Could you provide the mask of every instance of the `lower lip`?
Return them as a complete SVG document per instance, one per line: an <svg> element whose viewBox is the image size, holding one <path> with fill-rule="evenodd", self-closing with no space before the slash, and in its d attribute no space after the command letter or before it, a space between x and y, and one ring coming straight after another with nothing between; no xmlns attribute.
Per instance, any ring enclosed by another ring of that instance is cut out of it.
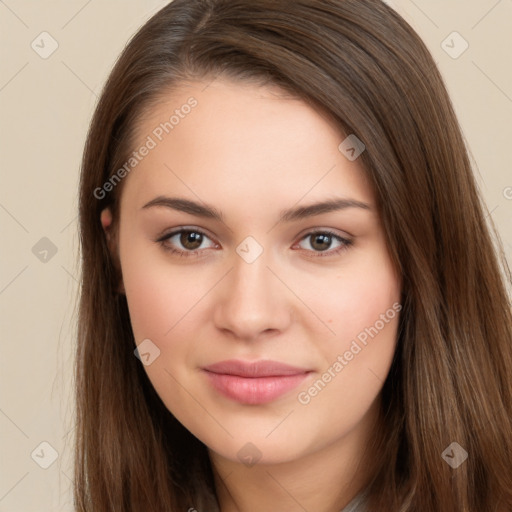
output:
<svg viewBox="0 0 512 512"><path fill-rule="evenodd" d="M225 374L222 374L205 371L205 372L214 388L226 397L241 403L254 405L268 403L274 400L295 388L306 378L309 373L304 373L282 376L274 376L255 378L249 378Z"/></svg>

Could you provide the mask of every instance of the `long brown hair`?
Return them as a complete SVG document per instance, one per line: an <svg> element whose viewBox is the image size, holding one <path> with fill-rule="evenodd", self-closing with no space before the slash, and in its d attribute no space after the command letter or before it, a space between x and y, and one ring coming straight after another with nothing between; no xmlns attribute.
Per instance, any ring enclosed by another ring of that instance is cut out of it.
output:
<svg viewBox="0 0 512 512"><path fill-rule="evenodd" d="M118 291L119 267L109 251L100 222L101 209L110 206L116 222L122 185L107 194L98 192L130 155L138 120L162 95L186 79L222 76L273 84L321 109L337 122L341 133L357 135L367 148L360 158L377 196L390 254L403 279L403 304L396 355L382 392L383 427L376 448L377 471L368 488L369 510L392 512L510 512L512 505L512 317L505 283L512 280L496 231L486 224L486 209L476 187L464 141L443 81L428 50L414 31L396 12L378 0L175 0L150 19L125 48L106 83L91 124L84 153L80 187L80 215L82 275L76 367L76 435L75 500L77 512L182 511L192 508L212 512L218 509L207 450L163 405L133 352L135 347L125 296ZM441 455L455 441L469 454L467 460L454 470Z"/></svg>

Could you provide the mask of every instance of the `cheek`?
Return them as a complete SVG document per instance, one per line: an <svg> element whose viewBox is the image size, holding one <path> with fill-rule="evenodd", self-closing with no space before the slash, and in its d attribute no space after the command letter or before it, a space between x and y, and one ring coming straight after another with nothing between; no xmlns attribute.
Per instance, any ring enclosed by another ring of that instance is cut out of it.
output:
<svg viewBox="0 0 512 512"><path fill-rule="evenodd" d="M353 409L355 415L369 406L378 393L388 373L395 352L398 325L401 307L400 302L400 282L384 250L377 251L368 252L368 257L358 259L357 263L340 270L335 277L314 294L309 295L311 309L316 311L331 331L317 347L321 351L324 366L320 370L320 378L326 372L325 378L329 391L320 393L324 388L321 382L311 392L311 396L315 398L316 406L329 407L329 400L344 402L344 408ZM312 283L303 289L305 293Z"/></svg>
<svg viewBox="0 0 512 512"><path fill-rule="evenodd" d="M324 337L324 343L317 346L322 352L324 365L312 381L300 390L298 401L310 417L317 418L318 422L326 422L326 413L328 417L328 424L317 426L329 432L325 434L335 436L341 424L346 431L351 430L364 416L378 396L389 372L396 348L397 333L401 307L399 288L392 272L377 273L373 272L367 279L357 275L352 279L339 280L335 291L322 297L329 326L335 334L329 337Z"/></svg>
<svg viewBox="0 0 512 512"><path fill-rule="evenodd" d="M317 275L305 280L295 280L302 283L299 293L310 310L315 312L331 333L316 320L323 332L328 334L324 338L330 351L343 349L345 345L358 336L364 341L366 330L377 324L378 331L382 331L382 338L386 337L397 314L393 305L400 302L400 283L384 250L367 251L364 257L354 257L347 266L342 266L332 277L326 279Z"/></svg>
<svg viewBox="0 0 512 512"><path fill-rule="evenodd" d="M154 279L153 272L149 272L127 265L123 269L124 285L130 314L131 324L137 344L143 339L148 338L155 340L162 338L174 323L173 314L176 310L177 304L176 298L169 290L165 278Z"/></svg>
<svg viewBox="0 0 512 512"><path fill-rule="evenodd" d="M162 258L154 258L150 264L145 264L147 257L140 257L136 248L126 251L122 260L123 279L132 328L137 346L147 338L159 349L159 355L144 368L154 388L167 407L180 419L188 417L186 404L190 405L190 399L180 382L185 382L193 348L190 342L190 323L186 323L195 312L194 308L207 291L207 287L199 285L201 278L191 284L194 276L178 267L173 268Z"/></svg>
<svg viewBox="0 0 512 512"><path fill-rule="evenodd" d="M182 267L177 266L173 267L166 263L164 256L152 259L150 264L144 263L145 259L137 256L137 252L133 251L122 260L123 281L130 313L132 327L137 342L145 338L155 339L162 343L171 336L173 330L195 307L207 291L208 278L202 279L201 272L195 271L193 274Z"/></svg>

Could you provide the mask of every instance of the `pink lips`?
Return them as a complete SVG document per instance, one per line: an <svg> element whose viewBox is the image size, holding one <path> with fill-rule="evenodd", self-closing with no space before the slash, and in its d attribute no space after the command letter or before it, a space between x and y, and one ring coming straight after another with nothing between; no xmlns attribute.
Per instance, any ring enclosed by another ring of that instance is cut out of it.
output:
<svg viewBox="0 0 512 512"><path fill-rule="evenodd" d="M310 372L305 369L295 367L274 361L259 361L251 363L238 360L227 360L207 366L203 368L213 387L225 396L243 404L262 404L270 402L299 385Z"/></svg>

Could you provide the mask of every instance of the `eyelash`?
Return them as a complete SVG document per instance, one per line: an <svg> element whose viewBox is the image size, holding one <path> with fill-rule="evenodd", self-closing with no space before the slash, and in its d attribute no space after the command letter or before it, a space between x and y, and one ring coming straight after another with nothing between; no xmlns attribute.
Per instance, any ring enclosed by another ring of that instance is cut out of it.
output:
<svg viewBox="0 0 512 512"><path fill-rule="evenodd" d="M323 251L316 251L304 250L307 252L312 252L316 255L307 257L320 257L324 257L337 255L347 250L351 246L353 245L353 240L342 237L327 229L323 230L314 230L304 235L299 241L299 242L315 235L319 235L320 234L329 236L338 240L342 245L336 249ZM169 246L166 242L175 235L183 233L183 232L200 234L206 238L210 238L207 234L200 229L194 228L182 228L171 232L159 238L157 241L162 246L164 250L181 257L197 257L203 249L199 249L192 251L185 251Z"/></svg>

